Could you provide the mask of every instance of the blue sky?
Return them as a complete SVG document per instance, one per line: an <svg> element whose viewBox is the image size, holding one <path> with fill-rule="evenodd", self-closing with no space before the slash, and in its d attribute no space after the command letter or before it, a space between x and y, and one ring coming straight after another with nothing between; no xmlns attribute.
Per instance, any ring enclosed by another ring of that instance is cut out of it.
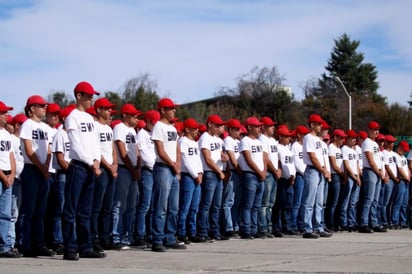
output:
<svg viewBox="0 0 412 274"><path fill-rule="evenodd" d="M27 97L33 94L47 95L56 90L70 93L77 82L87 80L99 91L121 91L125 81L141 73L149 73L157 82L159 95L168 96L181 103L212 97L220 87L234 87L239 76L248 72L255 66L276 66L285 79L284 84L291 87L296 99L303 99L302 86L309 80L322 74L336 39L345 32L361 43L359 51L364 53L366 62L373 63L378 69L379 93L387 97L390 103L398 102L406 106L412 88L412 36L410 32L412 1L357 0L333 1L207 0L200 1L178 0L154 0L150 1L114 0L0 0L0 82L2 86L0 100L15 107L16 113L23 109Z"/></svg>

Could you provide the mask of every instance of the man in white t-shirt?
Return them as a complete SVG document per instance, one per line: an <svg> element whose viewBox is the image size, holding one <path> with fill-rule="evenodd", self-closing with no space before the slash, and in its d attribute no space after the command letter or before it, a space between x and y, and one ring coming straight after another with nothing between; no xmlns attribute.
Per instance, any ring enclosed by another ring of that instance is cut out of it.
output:
<svg viewBox="0 0 412 274"><path fill-rule="evenodd" d="M202 195L199 207L198 222L198 242L206 242L209 236L216 240L228 240L227 236L221 235L219 222L222 198L223 184L223 179L225 179L224 164L228 158L223 149L223 140L219 137L223 132L225 123L219 115L210 115L207 120L207 131L202 134L198 142L201 153L201 157L204 173L201 186L202 191Z"/></svg>
<svg viewBox="0 0 412 274"><path fill-rule="evenodd" d="M76 108L72 110L66 119L64 124L69 138L70 146L69 156L71 160L66 175L65 200L62 218L64 246L64 254L63 259L68 260L78 260L79 258L103 258L107 255L102 252L95 252L93 248L90 228L95 177L101 174L100 164L101 154L97 130L95 129L94 118L84 111L91 106L94 95L99 95L89 82L79 82L74 89L74 94L76 101Z"/></svg>
<svg viewBox="0 0 412 274"><path fill-rule="evenodd" d="M11 223L12 187L16 171L16 166L13 149L11 135L4 127L6 126L7 122L8 111L13 110L13 107L6 106L3 102L0 101L0 142L1 146L0 153L0 226L0 258L19 258L20 254L12 249L12 246L9 245L8 236Z"/></svg>
<svg viewBox="0 0 412 274"><path fill-rule="evenodd" d="M262 197L264 188L264 184L267 174L267 166L261 141L259 139L262 124L256 117L250 117L246 119L246 124L248 132L247 136L243 137L240 143L241 156L239 160L239 164L244 176L243 179L243 193L241 218L240 235L242 239L253 239L258 231L257 222L259 209L262 203Z"/></svg>
<svg viewBox="0 0 412 274"><path fill-rule="evenodd" d="M116 185L118 162L117 161L117 154L114 145L113 129L108 125L111 120L111 116L115 106L116 105L112 103L106 98L100 98L95 101L94 106L96 116L95 127L99 137L99 144L101 151L100 165L102 173L97 177L94 190L91 223L91 235L93 243L93 249L98 252L102 252L104 248L108 248L110 245L111 212L113 205L114 194Z"/></svg>
<svg viewBox="0 0 412 274"><path fill-rule="evenodd" d="M381 180L384 179L384 170L382 170L381 154L379 146L375 141L379 133L380 126L377 122L373 121L368 123L368 138L366 138L362 144L363 176L362 174L363 180L362 184L363 196L361 200L360 221L358 231L361 233L386 232L386 229L379 226L377 214L378 214L377 209L381 186ZM372 228L368 227L371 223Z"/></svg>
<svg viewBox="0 0 412 274"><path fill-rule="evenodd" d="M156 155L154 143L152 139L152 131L154 126L160 119L160 113L156 110L150 110L146 112L144 117L145 127L139 130L137 134L137 148L140 153L141 163L141 178L138 183L139 193L138 206L137 204L134 236L134 241L131 245L143 248L149 246L147 231L150 231L151 226L149 225L149 228L146 228L146 221L148 213L149 224L151 223L151 202L153 186L153 170L156 159Z"/></svg>
<svg viewBox="0 0 412 274"><path fill-rule="evenodd" d="M152 131L152 139L155 145L156 153L156 161L153 172L152 219L152 251L157 252L165 252L167 248L174 249L186 249L184 243L178 242L176 238L179 197L179 180L181 165L181 157L180 148L178 144L178 136L177 131L172 122L175 118L176 109L177 105L169 98L163 98L159 100L157 107L161 115L160 119L155 125Z"/></svg>
<svg viewBox="0 0 412 274"><path fill-rule="evenodd" d="M304 229L303 238L307 238L316 239L320 236L325 237L329 237L332 235L324 231L322 223L322 208L324 192L324 178L329 178L330 174L326 167L326 163L323 154L321 140L319 137L322 127L323 118L316 114L311 114L308 119L308 123L310 128L310 133L306 134L303 140L303 160L306 165L306 168L304 174L305 185L302 199L302 209L304 221ZM315 216L313 216L315 204L316 202L316 207ZM314 228L312 224L312 218L314 223ZM314 231L320 233L315 235Z"/></svg>

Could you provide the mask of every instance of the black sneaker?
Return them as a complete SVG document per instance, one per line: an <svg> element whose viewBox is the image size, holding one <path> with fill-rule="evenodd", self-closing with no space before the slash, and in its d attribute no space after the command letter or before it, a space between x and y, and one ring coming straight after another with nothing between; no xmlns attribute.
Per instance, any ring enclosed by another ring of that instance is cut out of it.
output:
<svg viewBox="0 0 412 274"><path fill-rule="evenodd" d="M312 233L308 232L304 232L306 233L303 233L302 237L308 239L315 239L319 238L319 235Z"/></svg>
<svg viewBox="0 0 412 274"><path fill-rule="evenodd" d="M155 252L166 252L167 250L165 246L161 244L152 244L152 248L151 250Z"/></svg>
<svg viewBox="0 0 412 274"><path fill-rule="evenodd" d="M64 260L78 261L79 259L79 258L76 252L68 251L69 252L64 252L63 259Z"/></svg>
<svg viewBox="0 0 412 274"><path fill-rule="evenodd" d="M99 242L95 242L94 244L93 242L93 250L96 252L104 252L104 248L102 246Z"/></svg>
<svg viewBox="0 0 412 274"><path fill-rule="evenodd" d="M387 229L380 227L374 227L373 230L375 232L387 232Z"/></svg>
<svg viewBox="0 0 412 274"><path fill-rule="evenodd" d="M61 243L55 243L54 245L53 243L52 249L55 253L56 252L57 255L63 255L64 253L64 245Z"/></svg>
<svg viewBox="0 0 412 274"><path fill-rule="evenodd" d="M204 243L208 241L209 240L205 237L199 236L195 235L197 236L189 236L189 238L188 238L190 242L197 243Z"/></svg>
<svg viewBox="0 0 412 274"><path fill-rule="evenodd" d="M40 249L35 251L34 252L36 256L41 256L52 257L56 255L56 252L52 250L48 249L45 247L44 247Z"/></svg>
<svg viewBox="0 0 412 274"><path fill-rule="evenodd" d="M273 234L276 238L280 238L284 236L283 235L280 231L274 231Z"/></svg>
<svg viewBox="0 0 412 274"><path fill-rule="evenodd" d="M259 233L256 233L253 237L257 239L265 239L266 237L266 233L262 232L257 232Z"/></svg>
<svg viewBox="0 0 412 274"><path fill-rule="evenodd" d="M285 232L286 235L295 236L299 235L298 234L298 232L293 230L289 230Z"/></svg>
<svg viewBox="0 0 412 274"><path fill-rule="evenodd" d="M189 237L183 236L177 236L177 240L184 243L185 245L189 245L191 243L188 238Z"/></svg>
<svg viewBox="0 0 412 274"><path fill-rule="evenodd" d="M112 246L112 250L127 250L131 248L127 245L120 243L113 243Z"/></svg>
<svg viewBox="0 0 412 274"><path fill-rule="evenodd" d="M333 233L331 233L324 231L320 231L322 232L317 232L317 234L321 237L327 238L332 237Z"/></svg>
<svg viewBox="0 0 412 274"><path fill-rule="evenodd" d="M373 230L367 226L361 226L359 227L358 228L358 232L361 233L373 233Z"/></svg>
<svg viewBox="0 0 412 274"><path fill-rule="evenodd" d="M138 248L144 248L148 247L148 243L143 239L137 239L130 245Z"/></svg>
<svg viewBox="0 0 412 274"><path fill-rule="evenodd" d="M220 241L229 240L230 238L226 236L220 235L218 236L213 237L214 240Z"/></svg>
<svg viewBox="0 0 412 274"><path fill-rule="evenodd" d="M252 240L254 239L254 236L249 234L241 234L240 237L241 239L245 239Z"/></svg>
<svg viewBox="0 0 412 274"><path fill-rule="evenodd" d="M106 257L106 253L97 252L93 250L90 250L86 251L79 253L79 257L82 258L104 258Z"/></svg>
<svg viewBox="0 0 412 274"><path fill-rule="evenodd" d="M167 249L171 249L180 250L187 249L186 245L183 244L179 242L175 242L175 243L165 245L165 246Z"/></svg>
<svg viewBox="0 0 412 274"><path fill-rule="evenodd" d="M268 238L274 238L274 235L272 233L266 232L265 233L265 237Z"/></svg>
<svg viewBox="0 0 412 274"><path fill-rule="evenodd" d="M3 253L0 253L0 257L3 258L18 258L22 257L22 254L17 251L18 252L11 250L8 251Z"/></svg>

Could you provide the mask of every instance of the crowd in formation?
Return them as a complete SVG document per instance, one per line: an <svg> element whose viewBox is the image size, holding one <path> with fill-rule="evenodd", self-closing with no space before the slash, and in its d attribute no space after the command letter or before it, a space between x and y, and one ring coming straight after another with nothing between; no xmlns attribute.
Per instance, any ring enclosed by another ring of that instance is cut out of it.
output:
<svg viewBox="0 0 412 274"><path fill-rule="evenodd" d="M371 121L365 131L333 129L319 114L310 114L306 124L290 130L286 124L279 125L269 117L249 117L242 123L235 118L224 122L218 114L210 115L204 125L192 118L181 121L175 116L177 105L169 98L160 98L156 109L142 113L132 104L124 104L119 111L121 120L112 120L112 115L116 113L115 105L106 98L99 98L93 103L93 95L100 95L88 82L80 82L74 87L75 104L62 108L54 103L48 103L39 95L29 96L23 113L12 116L7 113L14 108L0 101L0 257L12 258L62 255L65 260L106 257L105 249L124 250L133 246L159 252L175 249L186 249L189 244L227 240L233 237L249 240L256 238L271 238L292 235L310 239L332 236L335 231L370 233L409 227L409 186L412 154L407 158L410 144L401 140L394 151L394 144L398 141L392 136L379 134L379 123Z"/></svg>

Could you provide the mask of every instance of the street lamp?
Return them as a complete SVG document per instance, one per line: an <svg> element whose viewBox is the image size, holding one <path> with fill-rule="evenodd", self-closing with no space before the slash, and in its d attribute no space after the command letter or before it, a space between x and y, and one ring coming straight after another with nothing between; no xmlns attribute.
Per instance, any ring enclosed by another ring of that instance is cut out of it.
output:
<svg viewBox="0 0 412 274"><path fill-rule="evenodd" d="M349 129L352 129L352 103L351 96L347 90L345 86L341 80L338 76L335 76L335 80L339 82L343 89L349 100Z"/></svg>

